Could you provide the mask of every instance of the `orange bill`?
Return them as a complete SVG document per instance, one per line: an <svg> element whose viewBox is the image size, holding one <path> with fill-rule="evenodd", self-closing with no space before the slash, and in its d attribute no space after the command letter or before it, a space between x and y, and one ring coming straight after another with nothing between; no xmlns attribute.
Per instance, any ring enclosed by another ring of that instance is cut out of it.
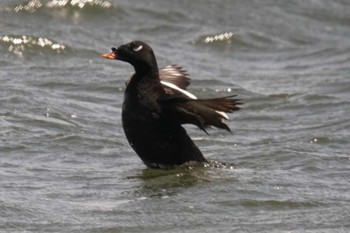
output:
<svg viewBox="0 0 350 233"><path fill-rule="evenodd" d="M99 56L102 58L112 59L116 59L117 58L117 54L116 54L112 52L104 54L102 54Z"/></svg>

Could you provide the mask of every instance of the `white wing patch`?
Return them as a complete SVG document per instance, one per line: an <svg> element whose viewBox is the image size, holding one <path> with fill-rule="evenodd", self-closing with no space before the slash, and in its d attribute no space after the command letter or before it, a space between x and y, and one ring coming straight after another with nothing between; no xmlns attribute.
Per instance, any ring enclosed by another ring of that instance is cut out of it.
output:
<svg viewBox="0 0 350 233"><path fill-rule="evenodd" d="M133 48L133 51L136 52L140 51L143 47L142 45L137 46L139 47Z"/></svg>
<svg viewBox="0 0 350 233"><path fill-rule="evenodd" d="M163 85L178 91L182 93L191 99L197 99L197 97L189 92L180 88L174 84L173 84L165 81L161 81L161 85L162 83ZM229 120L229 119L228 115L224 112L220 111L214 111L223 117L224 119Z"/></svg>
<svg viewBox="0 0 350 233"><path fill-rule="evenodd" d="M169 87L182 93L188 97L192 99L196 99L198 98L189 92L180 88L174 84L164 81L161 81L161 83L165 86Z"/></svg>

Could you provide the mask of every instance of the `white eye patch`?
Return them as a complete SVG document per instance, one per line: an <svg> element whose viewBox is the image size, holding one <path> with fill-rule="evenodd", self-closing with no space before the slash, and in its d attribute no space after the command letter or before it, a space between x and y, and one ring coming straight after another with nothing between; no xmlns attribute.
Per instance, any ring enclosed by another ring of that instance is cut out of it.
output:
<svg viewBox="0 0 350 233"><path fill-rule="evenodd" d="M133 48L133 51L136 52L140 51L143 47L142 45L137 46L139 47Z"/></svg>

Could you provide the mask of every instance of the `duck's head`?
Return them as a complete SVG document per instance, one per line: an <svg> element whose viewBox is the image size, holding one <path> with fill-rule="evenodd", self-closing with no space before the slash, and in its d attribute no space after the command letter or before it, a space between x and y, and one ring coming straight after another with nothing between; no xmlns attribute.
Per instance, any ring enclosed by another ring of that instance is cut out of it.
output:
<svg viewBox="0 0 350 233"><path fill-rule="evenodd" d="M110 59L114 59L119 60L130 63L135 68L136 72L143 69L148 70L158 69L156 59L152 49L148 44L142 41L132 41L132 42L122 45L117 48L113 47L112 52L100 55L100 57Z"/></svg>

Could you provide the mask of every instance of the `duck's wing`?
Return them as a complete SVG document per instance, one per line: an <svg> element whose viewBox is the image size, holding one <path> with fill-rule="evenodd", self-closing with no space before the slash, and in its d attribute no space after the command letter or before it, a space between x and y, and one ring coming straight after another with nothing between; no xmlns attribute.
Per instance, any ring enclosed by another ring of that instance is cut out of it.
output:
<svg viewBox="0 0 350 233"><path fill-rule="evenodd" d="M173 83L168 82L164 81L161 81L161 83L167 95L171 96L175 96L193 99L197 99L197 97L191 93L187 91L184 89L182 89Z"/></svg>
<svg viewBox="0 0 350 233"><path fill-rule="evenodd" d="M239 105L241 104L239 99L235 99L236 96L229 96L217 98L209 99L192 99L181 97L167 96L160 99L159 101L164 111L172 120L177 122L181 124L194 124L207 133L206 128L212 126L230 131L230 128L225 124L225 120L228 120L226 113L230 113L236 111L240 109Z"/></svg>
<svg viewBox="0 0 350 233"><path fill-rule="evenodd" d="M169 83L175 85L179 88L185 90L190 84L190 79L188 73L180 66L174 64L172 65L168 65L164 67L159 68L159 77L161 81L161 82L164 86L164 83Z"/></svg>

